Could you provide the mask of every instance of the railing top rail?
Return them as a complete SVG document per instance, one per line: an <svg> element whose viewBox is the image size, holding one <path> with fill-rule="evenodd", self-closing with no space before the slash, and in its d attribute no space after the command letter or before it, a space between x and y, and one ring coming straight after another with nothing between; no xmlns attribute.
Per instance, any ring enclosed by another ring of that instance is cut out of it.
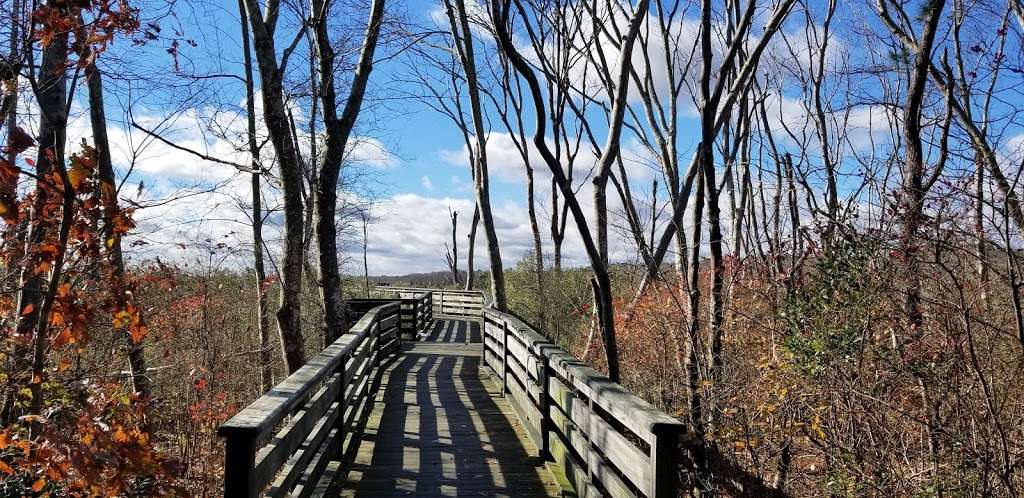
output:
<svg viewBox="0 0 1024 498"><path fill-rule="evenodd" d="M423 293L430 292L442 292L448 294L457 294L478 296L483 296L484 295L483 291L476 290L447 289L418 287L412 286L392 286L380 286L376 287L376 290L384 292L419 292Z"/></svg>
<svg viewBox="0 0 1024 498"><path fill-rule="evenodd" d="M396 301L375 308L362 317L350 330L269 391L223 424L218 429L218 435L222 437L241 436L260 439L267 435L312 394L321 381L336 370L345 355L352 352L370 333L373 321L380 315L398 311L400 305Z"/></svg>
<svg viewBox="0 0 1024 498"><path fill-rule="evenodd" d="M490 308L484 310L485 316L502 322L521 338L523 344L537 355L547 357L550 367L604 410L637 435L649 442L660 428L668 426L681 428L686 425L677 418L671 416L577 359L513 315Z"/></svg>

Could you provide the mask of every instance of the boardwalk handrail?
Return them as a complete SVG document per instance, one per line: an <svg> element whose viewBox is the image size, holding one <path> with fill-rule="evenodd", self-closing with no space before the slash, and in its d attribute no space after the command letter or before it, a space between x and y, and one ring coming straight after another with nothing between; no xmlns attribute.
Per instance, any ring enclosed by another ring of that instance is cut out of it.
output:
<svg viewBox="0 0 1024 498"><path fill-rule="evenodd" d="M552 460L580 496L598 496L663 498L677 496L680 485L678 476L679 440L685 429L683 423L656 408L581 362L512 315L488 308L484 310L484 362L497 378L528 434L540 450L541 456Z"/></svg>
<svg viewBox="0 0 1024 498"><path fill-rule="evenodd" d="M401 304L400 315L400 339L405 340L417 340L419 334L429 329L433 323L433 292L425 290L421 291L396 293ZM359 316L379 305L395 301L395 299L379 298L373 298L363 299L349 299L346 304L353 314Z"/></svg>
<svg viewBox="0 0 1024 498"><path fill-rule="evenodd" d="M403 297L420 293L428 292L433 294L434 313L452 316L469 317L479 319L486 304L486 298L483 292L475 290L430 289L415 287L393 286L379 286L376 291L386 293L393 293Z"/></svg>
<svg viewBox="0 0 1024 498"><path fill-rule="evenodd" d="M250 498L264 493L269 496L308 496L318 487L323 487L321 480L330 461L343 461L351 446L352 435L371 407L378 388L383 361L398 349L400 303L393 302L371 309L350 330L267 393L220 426L217 434L226 439L225 470L225 496Z"/></svg>

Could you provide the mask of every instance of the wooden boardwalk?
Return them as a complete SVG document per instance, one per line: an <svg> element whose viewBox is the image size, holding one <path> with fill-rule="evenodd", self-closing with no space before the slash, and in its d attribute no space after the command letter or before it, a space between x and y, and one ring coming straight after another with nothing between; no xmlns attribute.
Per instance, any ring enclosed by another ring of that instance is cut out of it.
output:
<svg viewBox="0 0 1024 498"><path fill-rule="evenodd" d="M404 343L400 354L385 372L382 386L346 480L340 483L334 495L349 497L432 496L476 496L521 497L558 496L560 488L544 464L498 385L480 368L482 351L480 324L476 321L437 317L435 325L420 342Z"/></svg>
<svg viewBox="0 0 1024 498"><path fill-rule="evenodd" d="M481 292L426 289L388 288L398 298L353 300L349 304L357 318L351 328L293 373L219 427L218 434L225 439L225 498L342 496L347 497L442 496L535 497L567 495L584 497L645 498L676 498L683 489L680 464L685 425L586 365L514 315L485 306Z"/></svg>

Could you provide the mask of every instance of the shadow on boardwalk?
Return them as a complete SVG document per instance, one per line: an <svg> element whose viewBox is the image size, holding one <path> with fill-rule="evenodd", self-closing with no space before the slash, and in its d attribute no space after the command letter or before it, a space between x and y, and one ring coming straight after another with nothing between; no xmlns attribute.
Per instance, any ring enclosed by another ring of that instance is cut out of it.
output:
<svg viewBox="0 0 1024 498"><path fill-rule="evenodd" d="M388 370L383 392L379 396L348 478L338 490L341 496L502 496L513 497L558 496L558 487L543 463L496 384L479 369L481 349L479 323L453 320L439 320L426 341L405 345L401 356Z"/></svg>

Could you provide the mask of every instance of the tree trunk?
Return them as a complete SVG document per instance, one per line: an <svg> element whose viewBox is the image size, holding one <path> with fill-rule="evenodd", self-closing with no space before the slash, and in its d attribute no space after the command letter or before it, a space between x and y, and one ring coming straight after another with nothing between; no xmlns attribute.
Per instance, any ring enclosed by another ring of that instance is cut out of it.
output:
<svg viewBox="0 0 1024 498"><path fill-rule="evenodd" d="M112 276L118 285L125 284L126 273L122 253L121 237L114 227L114 216L121 211L118 205L116 179L113 167L106 125L103 94L102 75L94 59L85 70L88 92L90 119L94 145L97 152L98 175L101 183L101 195L104 206L104 230L108 238L105 244L111 261ZM123 336L126 342L127 354L133 391L144 400L150 399L152 395L150 384L146 371L146 361L143 343L135 341L129 331L125 330ZM90 60L90 51L84 40L76 40L80 47L81 60ZM123 295L118 298L126 302L132 297ZM80 29L78 36L84 36L84 29Z"/></svg>
<svg viewBox="0 0 1024 498"><path fill-rule="evenodd" d="M918 231L924 220L923 215L926 187L923 180L925 164L922 141L921 116L931 59L931 53L938 23L945 5L945 0L936 0L930 4L925 12L925 25L920 39L913 48L915 55L903 117L903 133L905 153L903 173L903 204L902 208L903 226L900 241L905 273L904 309L906 316L909 336L904 341L915 343L923 339L924 317L921 307L921 268L918 256ZM925 410L928 429L928 445L933 461L933 471L939 471L940 433L939 420L937 416L939 400L935 398L925 372L915 373L920 389ZM934 475L935 485L942 486L938 476ZM937 493L943 494L940 486Z"/></svg>
<svg viewBox="0 0 1024 498"><path fill-rule="evenodd" d="M363 244L362 251L364 271L364 297L368 299L370 296L370 280L368 270L368 235L366 214L362 213Z"/></svg>
<svg viewBox="0 0 1024 498"><path fill-rule="evenodd" d="M273 373L269 340L270 326L268 295L266 287L267 281L264 257L264 246L262 229L263 217L260 177L263 171L260 159L260 149L257 143L254 83L253 78L253 70L247 14L243 0L239 0L238 5L241 23L241 31L245 80L246 97L247 143L251 159L252 172L250 182L252 199L251 214L252 222L255 281L254 289L257 297L257 315L256 324L258 339L260 378L260 393L265 393L273 387Z"/></svg>
<svg viewBox="0 0 1024 498"><path fill-rule="evenodd" d="M475 287L475 245L478 227L480 219L479 210L478 206L474 205L474 212L470 227L470 231L468 235L467 260L467 273L465 285L465 290L473 290Z"/></svg>
<svg viewBox="0 0 1024 498"><path fill-rule="evenodd" d="M274 44L274 35L278 5L277 0L269 1L267 7L268 17L264 19L257 0L245 0L253 39L253 45L260 73L264 120L279 166L284 202L284 252L281 269L281 305L276 313L283 354L289 373L293 372L304 364L306 359L305 346L301 326L301 301L304 230L302 188L303 177L302 170L284 103L283 77L278 66Z"/></svg>
<svg viewBox="0 0 1024 498"><path fill-rule="evenodd" d="M474 51L474 44L464 0L455 0L455 11L453 12L450 3L446 0L449 19L466 78L474 129L474 136L476 148L473 177L476 195L476 201L484 231L489 257L490 281L491 292L495 308L502 311L507 310L503 266L490 203L489 180L486 145L486 132L482 108Z"/></svg>
<svg viewBox="0 0 1024 498"><path fill-rule="evenodd" d="M705 201L708 217L708 236L711 259L710 320L709 382L714 386L719 376L719 371L722 364L721 356L723 328L723 310L724 306L723 291L724 272L723 259L723 244L720 218L719 195L716 183L714 156L715 124L718 116L717 103L713 98L710 90L712 61L711 0L703 0L702 5L702 30L701 34L702 74L700 81L701 91L701 116L702 136L700 161L704 184Z"/></svg>
<svg viewBox="0 0 1024 498"><path fill-rule="evenodd" d="M519 74L527 81L533 102L536 123L533 140L535 146L546 164L576 223L592 269L594 279L600 289L598 313L601 324L608 367L608 375L615 382L619 381L618 352L615 337L611 284L608 271L589 227L588 221L577 200L571 184L558 160L549 148L546 139L546 115L542 90L533 69L516 48L508 29L510 1L491 0L489 8L499 46ZM620 46L619 72L617 76L612 108L609 117L609 133L599 163L600 174L607 175L619 151L619 141L625 110L631 67L630 58L642 21L647 14L648 0L641 0L636 7Z"/></svg>
<svg viewBox="0 0 1024 498"><path fill-rule="evenodd" d="M537 326L542 330L547 330L545 309L547 305L545 298L544 269L543 249L539 225L536 212L535 201L535 188L533 168L526 162L528 218L529 217L534 248L534 269L537 288L536 296L537 316Z"/></svg>
<svg viewBox="0 0 1024 498"><path fill-rule="evenodd" d="M58 235L60 246L56 262L48 273L49 279L37 271L40 260L38 249L41 242L50 237L55 228L43 213L52 196L61 194L45 184L43 180L36 180L36 197L29 215L25 251L27 257L21 273L16 330L22 337L31 338L30 380L22 380L29 384L32 395L29 413L39 414L43 405L42 386L45 369L45 354L48 343L48 314L64 254L71 215L69 201L70 186L65 182L64 205ZM67 32L58 32L44 48L38 74L39 79L36 94L40 117L36 172L39 178L44 178L52 172L64 172L67 113L66 74L69 36ZM38 434L38 425L33 425L33 435ZM18 362L23 353L18 351ZM16 372L24 371L20 368Z"/></svg>
<svg viewBox="0 0 1024 498"><path fill-rule="evenodd" d="M370 74L373 68L374 56L383 19L385 0L373 0L365 37L349 97L340 118L337 114L337 98L335 84L335 54L328 35L327 19L330 9L329 0L313 0L311 5L314 16L311 23L313 28L319 65L321 108L326 131L325 149L322 156L316 188L316 233L319 257L321 299L324 309L325 336L330 343L346 329L341 277L338 259L336 220L338 183L347 144L360 112Z"/></svg>
<svg viewBox="0 0 1024 498"><path fill-rule="evenodd" d="M3 158L12 166L16 164L17 151L15 141L15 130L17 126L18 104L18 87L22 56L20 46L21 0L12 0L10 15L11 23L9 45L9 63L0 65L0 83L7 85L10 91L5 94L0 102L0 119L5 122L8 130L7 137L7 157ZM0 178L0 208L4 219L11 221L16 221L19 215L17 205L16 193L18 174L3 174Z"/></svg>

